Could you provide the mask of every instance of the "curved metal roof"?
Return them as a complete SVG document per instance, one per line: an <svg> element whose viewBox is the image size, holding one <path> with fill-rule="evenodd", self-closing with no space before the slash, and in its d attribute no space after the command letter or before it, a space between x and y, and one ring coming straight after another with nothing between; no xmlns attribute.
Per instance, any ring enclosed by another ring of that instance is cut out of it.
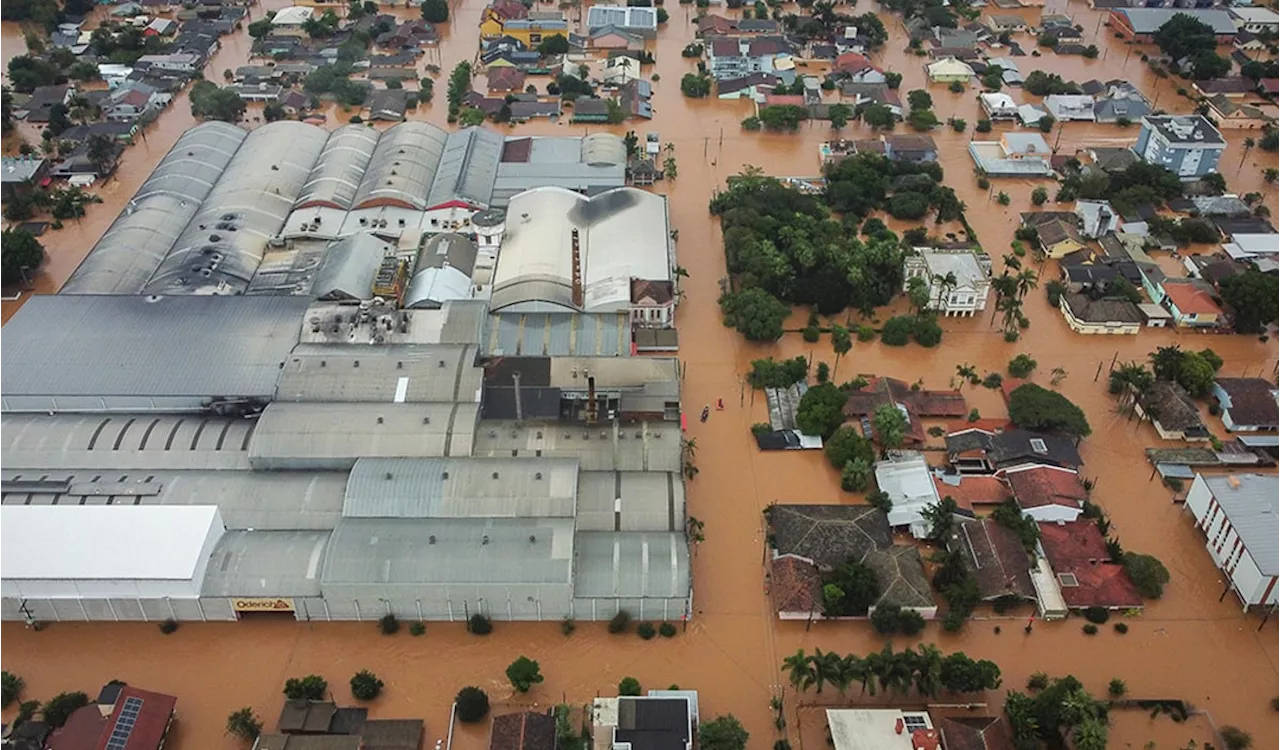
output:
<svg viewBox="0 0 1280 750"><path fill-rule="evenodd" d="M224 122L207 122L190 129L180 137L62 288L63 292L73 294L135 294L140 292L224 172L239 147L248 135L244 130Z"/></svg>
<svg viewBox="0 0 1280 750"><path fill-rule="evenodd" d="M332 132L302 190L295 207L300 209L310 206L328 206L341 209L350 209L366 168L374 152L379 139L379 132L365 125L349 125Z"/></svg>
<svg viewBox="0 0 1280 750"><path fill-rule="evenodd" d="M624 141L621 137L608 133L595 133L586 136L582 139L581 152L581 161L591 166L622 165L627 164L627 153Z"/></svg>
<svg viewBox="0 0 1280 750"><path fill-rule="evenodd" d="M447 142L447 133L436 126L420 122L403 122L384 132L379 140L354 199L354 207L358 209L389 205L399 206L413 210L426 210L426 199L433 182Z"/></svg>
<svg viewBox="0 0 1280 750"><path fill-rule="evenodd" d="M371 233L356 233L328 247L316 273L312 289L312 298L331 300L363 300L373 298L372 287L384 257L395 252L395 247L381 240Z"/></svg>
<svg viewBox="0 0 1280 750"><path fill-rule="evenodd" d="M505 138L497 132L481 127L472 127L448 135L447 143L427 200L427 206L434 207L454 201L460 201L479 208L484 208L490 205L496 173L505 144Z"/></svg>
<svg viewBox="0 0 1280 750"><path fill-rule="evenodd" d="M217 293L234 295L244 291L262 259L268 239L280 230L327 140L327 130L290 120L265 125L249 134L220 179L142 291L147 294Z"/></svg>
<svg viewBox="0 0 1280 750"><path fill-rule="evenodd" d="M465 299L470 297L471 278L478 252L476 244L464 236L454 233L442 233L434 236L426 242L418 254L413 276L407 288L404 299L404 308L430 308L452 299Z"/></svg>

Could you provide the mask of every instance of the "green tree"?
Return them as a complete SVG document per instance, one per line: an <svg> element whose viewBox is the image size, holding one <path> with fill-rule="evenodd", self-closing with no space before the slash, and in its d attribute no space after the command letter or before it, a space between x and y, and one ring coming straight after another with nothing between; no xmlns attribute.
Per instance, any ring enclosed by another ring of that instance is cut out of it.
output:
<svg viewBox="0 0 1280 750"><path fill-rule="evenodd" d="M458 116L458 122L460 126L465 127L477 126L483 123L486 117L484 111L473 107L464 107Z"/></svg>
<svg viewBox="0 0 1280 750"><path fill-rule="evenodd" d="M201 119L234 122L239 120L246 110L246 104L235 90L221 88L212 82L202 79L195 83L189 93L192 115Z"/></svg>
<svg viewBox="0 0 1280 750"><path fill-rule="evenodd" d="M1008 371L1011 376L1018 378L1026 378L1036 367L1038 362L1025 353L1015 356L1008 364Z"/></svg>
<svg viewBox="0 0 1280 750"><path fill-rule="evenodd" d="M881 592L880 584L875 570L855 559L851 558L837 567L828 581L839 587L844 595L835 609L827 608L826 614L832 616L865 616L870 608L879 599Z"/></svg>
<svg viewBox="0 0 1280 750"><path fill-rule="evenodd" d="M853 115L853 109L847 105L838 103L829 106L828 111L828 118L832 128L838 130L845 127Z"/></svg>
<svg viewBox="0 0 1280 750"><path fill-rule="evenodd" d="M479 687L470 686L462 688L455 698L458 720L464 723L476 723L480 721L488 714L490 706L487 694Z"/></svg>
<svg viewBox="0 0 1280 750"><path fill-rule="evenodd" d="M938 126L939 121L935 114L930 110L915 109L908 114L907 120L908 124L914 129L921 132L930 130Z"/></svg>
<svg viewBox="0 0 1280 750"><path fill-rule="evenodd" d="M908 315L892 317L884 324L881 335L881 341L885 344L891 346L904 346L908 343L910 336L914 331L917 323L917 317Z"/></svg>
<svg viewBox="0 0 1280 750"><path fill-rule="evenodd" d="M1074 747L1078 750L1106 750L1107 744L1108 729L1106 724L1103 720L1096 717L1088 717L1076 725L1073 733Z"/></svg>
<svg viewBox="0 0 1280 750"><path fill-rule="evenodd" d="M638 679L629 676L624 678L619 682L618 689L619 696L637 696L641 695L642 687Z"/></svg>
<svg viewBox="0 0 1280 750"><path fill-rule="evenodd" d="M738 292L725 294L720 300L720 306L725 318L725 324L735 328L749 340L756 341L776 340L782 336L782 324L790 312L790 308L768 292L758 288L751 288Z"/></svg>
<svg viewBox="0 0 1280 750"><path fill-rule="evenodd" d="M270 33L272 26L272 22L270 18L262 18L249 24L247 28L249 36L256 39L264 37Z"/></svg>
<svg viewBox="0 0 1280 750"><path fill-rule="evenodd" d="M1041 186L1034 189L1031 195L1031 199L1034 205L1040 206L1046 203L1048 199L1048 193L1047 189Z"/></svg>
<svg viewBox="0 0 1280 750"><path fill-rule="evenodd" d="M561 55L569 52L570 46L566 37L561 34L554 34L545 38L537 45L537 52L543 56Z"/></svg>
<svg viewBox="0 0 1280 750"><path fill-rule="evenodd" d="M931 109L933 103L931 95L926 91L921 89L917 89L908 92L908 102L911 110L926 110Z"/></svg>
<svg viewBox="0 0 1280 750"><path fill-rule="evenodd" d="M710 94L712 86L710 76L702 75L695 73L687 73L681 78L680 88L683 95L692 98L705 98Z"/></svg>
<svg viewBox="0 0 1280 750"><path fill-rule="evenodd" d="M235 711L228 715L225 727L225 733L237 738L246 742L253 742L261 733L264 724L256 715L251 707L245 707Z"/></svg>
<svg viewBox="0 0 1280 750"><path fill-rule="evenodd" d="M874 472L874 465L872 461L864 457L857 457L845 463L841 471L841 488L848 492L861 492L866 490L869 485Z"/></svg>
<svg viewBox="0 0 1280 750"><path fill-rule="evenodd" d="M1220 289L1223 300L1230 307L1234 314L1235 330L1240 333L1261 333L1267 325L1277 320L1277 312L1280 308L1280 289L1275 282L1275 278L1251 267L1243 273L1223 279L1220 283Z"/></svg>
<svg viewBox="0 0 1280 750"><path fill-rule="evenodd" d="M1217 44L1213 28L1190 14L1177 13L1157 29L1152 39L1161 51L1176 61L1199 54L1216 52Z"/></svg>
<svg viewBox="0 0 1280 750"><path fill-rule="evenodd" d="M867 125L877 130L892 130L896 122L896 118L891 110L888 106L879 104L873 104L863 107L861 113L861 119Z"/></svg>
<svg viewBox="0 0 1280 750"><path fill-rule="evenodd" d="M49 726L56 729L64 726L73 712L89 704L88 696L81 691L60 693L43 705L41 711L45 721Z"/></svg>
<svg viewBox="0 0 1280 750"><path fill-rule="evenodd" d="M318 675L313 674L302 678L289 678L286 682L283 693L289 700L324 700L327 695L327 681Z"/></svg>
<svg viewBox="0 0 1280 750"><path fill-rule="evenodd" d="M795 105L770 105L761 109L757 116L765 129L776 131L793 131L797 129L800 123L808 118L808 111L803 107Z"/></svg>
<svg viewBox="0 0 1280 750"><path fill-rule="evenodd" d="M838 369L841 358L851 350L852 346L852 342L850 333L848 329L838 324L832 325L831 334L832 344L835 355L835 363L832 374L833 379Z"/></svg>
<svg viewBox="0 0 1280 750"><path fill-rule="evenodd" d="M1138 591L1144 598L1157 599L1162 596L1164 587L1170 580L1169 572L1158 558L1150 555L1129 552L1125 552L1122 558L1124 568L1135 585Z"/></svg>
<svg viewBox="0 0 1280 750"><path fill-rule="evenodd" d="M20 676L3 670L0 674L0 708L6 709L15 701L19 698L25 684L25 681Z"/></svg>
<svg viewBox="0 0 1280 750"><path fill-rule="evenodd" d="M368 701L375 699L381 693L384 683L377 675L366 669L358 672L350 679L350 686L352 694L357 700Z"/></svg>
<svg viewBox="0 0 1280 750"><path fill-rule="evenodd" d="M848 400L846 394L830 383L823 383L808 389L802 397L796 413L796 425L804 434L822 437L824 440L830 438L845 421L843 409Z"/></svg>
<svg viewBox="0 0 1280 750"><path fill-rule="evenodd" d="M1080 438L1090 436L1091 429L1082 410L1063 395L1031 383L1025 383L1012 391L1009 396L1009 418L1017 425L1025 429L1054 431Z"/></svg>
<svg viewBox="0 0 1280 750"><path fill-rule="evenodd" d="M784 658L783 663L783 670L787 673L789 682L796 690L801 691L807 690L815 681L815 674L809 658L805 653L803 649L799 649L794 655Z"/></svg>
<svg viewBox="0 0 1280 750"><path fill-rule="evenodd" d="M443 23L447 21L449 17L449 8L447 0L424 0L421 7L421 11L423 19L431 23Z"/></svg>
<svg viewBox="0 0 1280 750"><path fill-rule="evenodd" d="M929 527L927 538L938 543L943 543L950 535L958 505L952 497L946 496L937 503L926 506L921 512L922 520L928 523Z"/></svg>
<svg viewBox="0 0 1280 750"><path fill-rule="evenodd" d="M32 233L24 229L5 229L0 235L0 276L7 285L31 280L38 271L45 257L45 251L43 246Z"/></svg>
<svg viewBox="0 0 1280 750"><path fill-rule="evenodd" d="M877 407L873 413L871 421L876 436L882 446L888 451L900 447L905 439L908 422L907 417L895 403L885 403Z"/></svg>
<svg viewBox="0 0 1280 750"><path fill-rule="evenodd" d="M1223 740L1224 745L1227 750L1247 750L1252 747L1252 736L1247 732L1231 725L1225 725L1219 732Z"/></svg>
<svg viewBox="0 0 1280 750"><path fill-rule="evenodd" d="M541 675L538 662L521 655L507 667L506 674L513 687L520 693L526 693L535 685L543 682L545 678Z"/></svg>
<svg viewBox="0 0 1280 750"><path fill-rule="evenodd" d="M1004 712L1009 722L1013 737L1013 744L1016 750L1038 750L1041 746L1039 735L1039 724L1034 699L1019 691L1009 691L1004 706Z"/></svg>
<svg viewBox="0 0 1280 750"><path fill-rule="evenodd" d="M701 725L698 731L698 740L702 750L745 750L750 735L735 716L730 714L720 716Z"/></svg>
<svg viewBox="0 0 1280 750"><path fill-rule="evenodd" d="M850 462L860 458L870 462L874 461L875 452L870 440L859 434L856 428L845 425L838 428L829 438L824 441L824 451L830 463L836 468L843 468Z"/></svg>
<svg viewBox="0 0 1280 750"><path fill-rule="evenodd" d="M447 99L452 109L460 107L463 99L471 89L472 68L469 62L464 60L455 65L450 74L447 92Z"/></svg>

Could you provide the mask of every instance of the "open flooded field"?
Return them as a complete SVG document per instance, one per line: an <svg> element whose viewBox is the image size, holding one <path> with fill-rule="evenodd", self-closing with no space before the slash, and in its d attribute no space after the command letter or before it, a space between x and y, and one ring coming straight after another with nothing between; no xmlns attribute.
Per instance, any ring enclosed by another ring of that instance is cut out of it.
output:
<svg viewBox="0 0 1280 750"><path fill-rule="evenodd" d="M718 223L708 217L706 202L727 177L753 164L770 174L811 176L819 173L818 144L833 135L824 123L806 124L795 134L747 133L738 124L750 113L746 102L685 99L678 79L695 65L678 54L693 37L692 6L669 4L671 19L656 42L655 120L613 127L614 132L655 130L674 145L680 177L655 188L670 196L672 225L679 230L678 262L690 271L678 316L687 410L724 398L727 408L703 424L691 421L700 473L688 488L689 513L705 522L705 538L694 558L694 618L676 638L651 640L607 635L604 624L584 623L567 639L556 624L499 624L485 639L467 634L461 624L429 623L425 637L380 636L372 624L307 624L272 619L226 624L186 624L170 637L148 624L53 624L38 634L15 622L2 625L3 666L27 680L26 698L46 699L63 690L93 691L113 677L179 697L174 750L214 750L239 746L222 732L229 711L251 705L273 729L285 678L313 673L325 675L339 703L350 702L346 682L357 669L371 668L388 684L372 710L377 717L423 717L430 742L447 734L451 698L462 685L481 685L497 704L514 700L502 670L519 654L538 660L547 679L523 699L541 704L587 702L629 674L648 688L697 688L704 716L733 712L752 734L751 748L769 748L777 738L768 701L782 686L781 659L801 648L866 653L883 645L867 623L778 623L769 606L761 510L772 502L851 503L862 499L839 491L837 475L819 452L760 453L748 427L767 418L764 399L742 391L741 379L753 358L812 355L815 361L835 362L828 337L809 345L793 332L772 346L751 344L722 325L715 299L725 270ZM1113 676L1123 678L1134 698L1184 698L1220 724L1235 724L1253 733L1255 749L1280 748L1270 700L1278 694L1278 624L1242 614L1231 597L1219 602L1224 585L1187 516L1151 474L1141 450L1161 443L1150 426L1124 420L1094 373L1114 360L1141 360L1157 346L1212 347L1225 361L1224 374L1273 376L1278 365L1275 341L1157 331L1107 339L1073 335L1039 290L1028 296L1025 311L1033 324L1018 344L1007 344L986 317L941 320L946 336L935 349L857 343L839 365L842 377L869 372L946 388L960 363L1002 373L1010 357L1025 352L1040 362L1034 380L1045 382L1055 366L1069 373L1058 389L1086 410L1095 434L1082 445L1085 475L1098 481L1093 500L1106 508L1125 547L1159 556L1174 575L1164 597L1129 622L1129 634L1084 635L1076 618L1023 631L1026 614L972 622L957 635L930 624L921 639L1000 664L1006 688L1021 689L1030 673L1075 674L1098 696ZM50 293L60 286L177 137L194 123L184 94L126 155L121 169L84 220L43 238L50 255L36 291ZM996 181L1014 200L1005 208L976 186L966 145L972 135L934 130L947 183L960 194L979 239L999 262L1034 188L1049 181ZM1052 55L1020 59L1024 74L1038 65L1069 80L1124 78L1138 82L1161 109L1190 112L1193 105L1106 31L1083 1L1064 7L1105 52L1098 60ZM974 87L959 95L926 83L922 59L905 52L905 35L896 17L884 16L892 39L872 61L904 75L902 90L929 88L938 118L980 119ZM455 3L442 45L429 59L442 67L435 103L410 115L445 126L444 77L457 61L474 59L482 0ZM1113 717L1112 748L1171 747L1212 740L1208 716L1181 725L1128 712ZM1244 134L1234 131L1221 166L1232 192L1262 191L1273 212L1280 212L1275 187L1264 184L1261 171L1276 155L1242 149ZM797 748L825 749L820 710L798 706L788 690L789 738ZM1060 151L1137 139L1137 130L1072 123L1061 132ZM244 33L228 38L207 71L210 79L247 62L248 40ZM1005 416L998 392L965 387L965 396L986 416ZM544 122L509 128L525 134L564 134L588 129ZM484 747L487 736L469 728L453 738L461 750ZM5 58L21 34L4 25ZM329 111L329 127L345 124L351 114ZM1004 702L1002 689L985 697L995 711ZM862 125L852 125L841 135L862 137ZM1044 279L1057 275L1052 260L1040 272ZM288 3L270 0L252 15ZM790 327L803 326L805 313L797 311ZM896 638L899 649L918 639Z"/></svg>

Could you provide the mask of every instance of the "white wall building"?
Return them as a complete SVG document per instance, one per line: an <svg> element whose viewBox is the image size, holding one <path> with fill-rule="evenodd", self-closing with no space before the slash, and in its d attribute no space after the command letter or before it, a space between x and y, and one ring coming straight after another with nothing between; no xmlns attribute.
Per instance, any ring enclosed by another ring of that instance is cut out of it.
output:
<svg viewBox="0 0 1280 750"><path fill-rule="evenodd" d="M1195 518L1198 528L1206 535L1206 546L1212 559L1230 580L1230 585L1245 607L1277 604L1277 578L1280 572L1280 480L1275 476L1252 474L1207 477L1198 473L1187 496L1186 505Z"/></svg>
<svg viewBox="0 0 1280 750"><path fill-rule="evenodd" d="M833 746L837 750L916 750L921 747L938 747L938 733L934 730L929 713L922 711L903 711L898 709L887 708L883 709L827 709L827 720Z"/></svg>
<svg viewBox="0 0 1280 750"><path fill-rule="evenodd" d="M103 505L85 506L41 505L4 505L0 510L0 595L36 620L87 619L164 619L184 615L172 606L181 600L192 606L200 597L209 560L225 529L218 506Z"/></svg>
<svg viewBox="0 0 1280 750"><path fill-rule="evenodd" d="M889 495L893 505L888 514L888 520L891 527L908 526L913 536L918 539L926 537L929 531L928 524L923 518L922 510L941 501L924 455L913 451L901 451L888 460L875 463L875 472L877 487Z"/></svg>
<svg viewBox="0 0 1280 750"><path fill-rule="evenodd" d="M912 278L922 278L928 283L930 299L928 308L948 316L957 315L971 316L985 308L990 288L991 262L989 255L968 249L915 248L916 255L904 259L904 291L908 289L907 282Z"/></svg>

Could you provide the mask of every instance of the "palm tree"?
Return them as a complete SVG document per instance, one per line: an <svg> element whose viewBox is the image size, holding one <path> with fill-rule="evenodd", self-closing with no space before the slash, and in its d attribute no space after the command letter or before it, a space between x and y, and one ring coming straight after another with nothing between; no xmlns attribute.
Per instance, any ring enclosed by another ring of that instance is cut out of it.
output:
<svg viewBox="0 0 1280 750"><path fill-rule="evenodd" d="M673 269L673 275L678 278L688 278L689 274L686 268L682 266L678 265Z"/></svg>
<svg viewBox="0 0 1280 750"><path fill-rule="evenodd" d="M814 671L809 658L803 649L798 649L795 655L787 657L783 660L783 669L788 672L788 680L798 692L805 690L815 681Z"/></svg>
<svg viewBox="0 0 1280 750"><path fill-rule="evenodd" d="M670 155L673 154L676 148L674 142L669 142L665 144L665 150L669 156Z"/></svg>
<svg viewBox="0 0 1280 750"><path fill-rule="evenodd" d="M1243 165L1249 154L1256 144L1255 138L1249 137L1244 139L1243 144L1243 149L1242 158L1238 169L1243 167Z"/></svg>
<svg viewBox="0 0 1280 750"><path fill-rule="evenodd" d="M1051 372L1051 385L1056 386L1060 384L1066 377L1068 373L1065 369L1059 366L1054 368Z"/></svg>
<svg viewBox="0 0 1280 750"><path fill-rule="evenodd" d="M977 371L975 367L967 363L956 366L956 372L962 382L966 382L973 383L978 377Z"/></svg>
<svg viewBox="0 0 1280 750"><path fill-rule="evenodd" d="M866 668L864 660L855 654L849 654L841 659L836 684L842 695L856 681L862 682L865 693L866 673Z"/></svg>
<svg viewBox="0 0 1280 750"><path fill-rule="evenodd" d="M1003 256L1003 261L1006 269L1020 270L1022 267L1021 261L1016 254L1007 254Z"/></svg>
<svg viewBox="0 0 1280 750"><path fill-rule="evenodd" d="M1034 270L1028 269L1024 269L1019 272L1015 278L1017 286L1017 296L1019 300L1023 299L1029 291L1036 289L1038 286L1038 275Z"/></svg>
<svg viewBox="0 0 1280 750"><path fill-rule="evenodd" d="M941 687L941 676L943 655L940 649L934 644L921 644L920 650L915 659L915 672L914 679L917 692L923 696L936 697Z"/></svg>
<svg viewBox="0 0 1280 750"><path fill-rule="evenodd" d="M939 301L938 307L944 307L950 291L958 285L958 280L953 272L949 272L944 275L935 274L932 279L938 290L937 297Z"/></svg>
<svg viewBox="0 0 1280 750"><path fill-rule="evenodd" d="M841 665L841 657L833 652L824 652L816 647L814 653L809 660L813 669L814 681L817 687L817 693L821 693L826 682L838 685Z"/></svg>
<svg viewBox="0 0 1280 750"><path fill-rule="evenodd" d="M1017 293L1017 282L1016 278L1010 275L1007 270L1000 276L996 277L991 280L991 289L996 293L996 303L992 318L993 323L998 311L1002 310L1001 304L1004 300L1014 298Z"/></svg>

